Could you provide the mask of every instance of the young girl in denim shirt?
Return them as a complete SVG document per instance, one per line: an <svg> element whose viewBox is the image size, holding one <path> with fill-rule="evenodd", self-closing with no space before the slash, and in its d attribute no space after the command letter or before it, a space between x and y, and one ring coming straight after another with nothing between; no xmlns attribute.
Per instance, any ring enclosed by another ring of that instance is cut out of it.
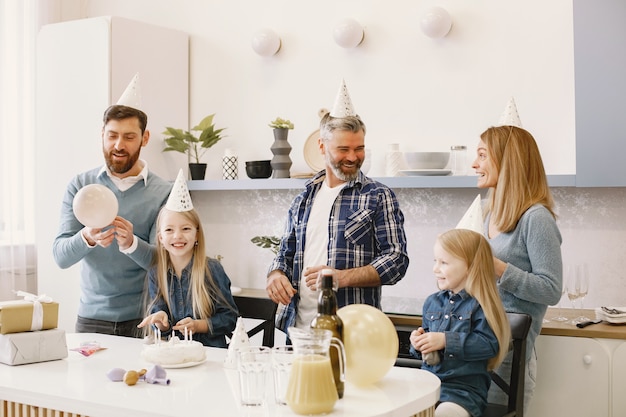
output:
<svg viewBox="0 0 626 417"><path fill-rule="evenodd" d="M429 296L424 303L422 327L412 332L410 338L412 355L425 360L422 369L432 372L441 379L440 401L435 412L435 417L462 416L480 416L485 408L491 379L488 372L501 362L508 350L510 339L510 327L496 285L492 253L489 244L483 236L473 231L464 229L454 229L441 234L434 245L435 260L433 269L440 291Z"/></svg>
<svg viewBox="0 0 626 417"><path fill-rule="evenodd" d="M192 204L187 187L181 171L166 205L161 210L156 221L157 233L157 256L156 263L148 272L149 295L152 300L148 308L149 315L137 326L142 327L150 324L159 328L163 336L169 336L174 331L178 331L180 335L191 334L193 339L206 346L227 347L226 335L230 335L235 328L238 312L230 288L230 281L219 261L205 256L205 239L200 219Z"/></svg>

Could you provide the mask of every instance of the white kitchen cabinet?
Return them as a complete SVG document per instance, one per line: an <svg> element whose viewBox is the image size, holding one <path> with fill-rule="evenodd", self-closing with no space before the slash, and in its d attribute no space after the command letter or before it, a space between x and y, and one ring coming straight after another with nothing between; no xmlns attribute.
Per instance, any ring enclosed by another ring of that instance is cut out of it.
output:
<svg viewBox="0 0 626 417"><path fill-rule="evenodd" d="M59 302L59 327L73 332L80 293L78 288L79 264L62 271L52 259L52 243L57 232L62 198L69 180L77 173L100 166L104 163L101 137L102 117L106 108L117 101L135 74L139 72L142 109L148 114L148 128L151 132L151 141L141 150L141 158L146 160L151 170L166 179L174 180L179 167L185 167L187 161L174 161L174 152L163 153L162 133L165 126L188 126L188 91L189 35L183 32L123 18L106 16L47 25L42 28L37 39L36 128L36 184L35 217L37 250L38 290L52 297Z"/></svg>
<svg viewBox="0 0 626 417"><path fill-rule="evenodd" d="M626 417L626 342L621 342L613 352L612 363L612 367L613 371L612 376L612 417Z"/></svg>
<svg viewBox="0 0 626 417"><path fill-rule="evenodd" d="M538 357L537 372L537 386L529 408L524 415L528 417L564 416L570 417L610 416L611 404L610 378L611 368L616 369L616 364L611 361L611 353L616 343L624 343L620 340L598 339L579 337L556 336L539 335L536 342L536 349ZM626 360L626 350L622 354L622 365ZM615 417L621 414L612 414Z"/></svg>

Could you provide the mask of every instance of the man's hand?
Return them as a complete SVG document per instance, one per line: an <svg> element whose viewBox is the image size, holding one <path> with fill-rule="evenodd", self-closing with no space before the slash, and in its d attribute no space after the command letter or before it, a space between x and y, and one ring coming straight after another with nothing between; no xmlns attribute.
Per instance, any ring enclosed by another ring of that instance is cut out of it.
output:
<svg viewBox="0 0 626 417"><path fill-rule="evenodd" d="M290 304L291 298L298 292L293 287L290 282L283 272L279 270L275 270L268 275L266 288L269 298L276 303L280 303L286 305Z"/></svg>
<svg viewBox="0 0 626 417"><path fill-rule="evenodd" d="M120 250L127 250L132 245L134 240L133 225L131 222L117 215L113 222L115 229L115 239L117 240Z"/></svg>

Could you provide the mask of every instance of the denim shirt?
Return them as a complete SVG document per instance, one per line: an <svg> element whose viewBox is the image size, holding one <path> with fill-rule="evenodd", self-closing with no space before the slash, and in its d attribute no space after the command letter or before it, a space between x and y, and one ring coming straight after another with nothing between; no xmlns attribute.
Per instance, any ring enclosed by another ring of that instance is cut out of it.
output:
<svg viewBox="0 0 626 417"><path fill-rule="evenodd" d="M213 315L209 318L212 328L212 333L194 333L192 338L206 346L221 347L227 347L225 336L231 334L235 327L238 315L238 311L230 289L231 283L222 266L218 261L207 257L208 264L212 277L223 297L227 301L228 305L219 297L211 295L214 305ZM174 271L170 268L167 281L172 312L168 311L167 305L163 299L158 299L150 312L166 311L171 326L187 316L198 320L193 311L190 289L190 277L193 258L183 271L180 278L176 277ZM156 277L156 268L152 267L148 272L149 284L149 291L151 299L155 298L157 290ZM161 335L166 336L171 335L171 329Z"/></svg>
<svg viewBox="0 0 626 417"><path fill-rule="evenodd" d="M329 236L327 265L332 268L343 270L371 265L377 272L383 285L394 285L404 277L409 264L406 237L404 229L404 217L394 192L388 187L367 177L359 171L358 178L347 183L336 199L331 212L328 226ZM283 271L295 289L299 290L302 272L308 220L315 196L321 187L326 175L324 169L306 183L306 189L295 198L289 210L285 231L276 257L270 266L268 272L279 270ZM373 287L350 287L340 288L337 293L338 307L358 303L371 305L381 309L381 286ZM299 299L299 294L295 294L288 306L280 305L276 318L276 327L286 332L289 327L295 324Z"/></svg>
<svg viewBox="0 0 626 417"><path fill-rule="evenodd" d="M441 361L435 365L424 364L422 368L436 374L441 380L440 402L452 402L462 406L473 416L481 416L487 402L487 395L491 380L487 367L488 360L497 354L499 346L496 336L488 324L482 308L477 301L463 290L456 294L445 289L429 296L424 303L422 328L427 332L444 332L446 339L446 345L443 351L438 351ZM418 358L422 355L411 346L411 354Z"/></svg>

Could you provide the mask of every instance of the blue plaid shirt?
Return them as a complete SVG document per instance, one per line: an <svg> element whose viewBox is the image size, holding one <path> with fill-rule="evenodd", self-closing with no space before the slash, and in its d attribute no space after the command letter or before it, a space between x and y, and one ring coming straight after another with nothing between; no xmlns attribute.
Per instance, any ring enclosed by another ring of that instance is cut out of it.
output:
<svg viewBox="0 0 626 417"><path fill-rule="evenodd" d="M355 268L370 265L378 272L382 285L393 285L404 277L409 263L404 225L404 218L394 192L388 187L367 177L360 171L357 179L346 184L335 201L329 220L328 266L340 270ZM276 257L270 266L269 271L280 270L289 278L293 287L298 291L302 274L307 223L313 201L325 178L325 171L321 171L305 185L306 189L295 198L289 210L285 231ZM342 307L349 304L362 303L381 308L381 286L375 287L348 287L340 288L337 293L338 306ZM286 332L287 328L295 324L299 297L298 292L287 306L280 305L276 318L276 327Z"/></svg>
<svg viewBox="0 0 626 417"><path fill-rule="evenodd" d="M446 339L445 350L438 352L442 360L436 365L423 364L422 368L436 374L441 380L440 401L456 403L464 408L473 416L481 416L487 402L487 394L492 380L487 370L488 360L498 354L499 344L495 335L487 321L482 308L476 299L463 290L456 294L443 290L429 296L424 303L422 328L427 332L444 332ZM411 346L410 351L413 356L421 359L421 354Z"/></svg>

